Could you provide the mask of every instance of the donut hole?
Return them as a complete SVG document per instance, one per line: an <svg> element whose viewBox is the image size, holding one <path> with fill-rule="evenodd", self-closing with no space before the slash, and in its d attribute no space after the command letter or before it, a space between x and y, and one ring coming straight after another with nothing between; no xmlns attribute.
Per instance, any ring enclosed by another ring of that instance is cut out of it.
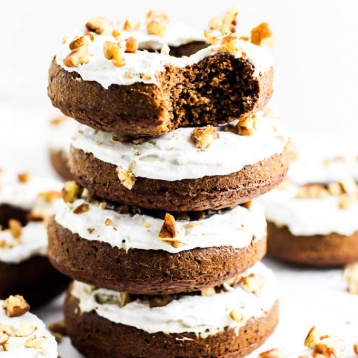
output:
<svg viewBox="0 0 358 358"><path fill-rule="evenodd" d="M25 226L29 221L29 215L30 211L29 210L25 210L21 208L16 207L5 204L1 204L3 205L0 205L0 226L4 229L8 229L9 227L9 220L14 219L20 222L22 226Z"/></svg>

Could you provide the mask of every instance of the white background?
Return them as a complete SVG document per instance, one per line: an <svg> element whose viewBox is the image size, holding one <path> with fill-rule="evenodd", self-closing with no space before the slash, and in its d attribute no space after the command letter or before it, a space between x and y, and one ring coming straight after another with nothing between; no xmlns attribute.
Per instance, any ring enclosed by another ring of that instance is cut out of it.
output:
<svg viewBox="0 0 358 358"><path fill-rule="evenodd" d="M358 121L356 108L358 95L358 0L271 0L219 1L205 0L157 1L61 0L0 0L0 166L22 170L33 169L41 173L51 173L47 158L47 120L57 112L52 109L46 93L47 71L53 55L63 36L84 23L90 17L99 15L115 19L124 19L128 14L142 20L149 9L165 10L173 21L178 20L199 25L206 24L208 19L219 12L235 6L239 7L239 26L242 31L248 31L262 21L269 21L275 36L276 45L273 50L276 60L275 94L271 104L280 112L294 140L307 142L317 150L334 152L344 145L358 153L357 137ZM303 270L267 261L275 270L281 282L281 321L275 333L260 351L276 346L288 348L288 352L296 352L312 324L337 333L350 341L346 356L352 358L351 344L353 339L358 340L358 296L347 293L342 277L342 270ZM48 322L61 317L61 298L37 313ZM66 341L60 345L60 355L64 358L79 358Z"/></svg>

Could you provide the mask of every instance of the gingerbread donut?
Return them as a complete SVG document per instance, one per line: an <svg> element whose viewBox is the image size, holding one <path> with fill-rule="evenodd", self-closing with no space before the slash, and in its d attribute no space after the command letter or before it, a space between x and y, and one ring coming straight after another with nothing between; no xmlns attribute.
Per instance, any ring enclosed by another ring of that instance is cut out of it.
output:
<svg viewBox="0 0 358 358"><path fill-rule="evenodd" d="M180 127L210 125L217 125L230 122L235 118L248 117L265 106L273 92L273 60L270 54L263 48L250 42L250 36L240 36L236 33L228 33L220 26L213 33L193 30L181 25L168 23L161 24L162 19L154 20L165 27L165 31L160 32L140 26L122 31L107 20L95 18L88 22L85 28L75 34L65 38L50 67L49 76L48 94L54 106L59 108L63 113L95 129L110 132L115 131L130 136L159 136Z"/></svg>
<svg viewBox="0 0 358 358"><path fill-rule="evenodd" d="M0 300L0 314L1 336L1 342L0 355L6 357L37 358L37 357L50 358L58 358L56 339L46 328L45 324L36 316L29 312L30 307L23 297L19 295L14 296L10 296L4 300Z"/></svg>
<svg viewBox="0 0 358 358"><path fill-rule="evenodd" d="M139 294L155 295L194 291L221 283L227 279L249 268L262 258L266 250L266 223L262 206L253 202L249 209L241 206L217 212L215 211L165 214L156 212L144 213L139 209L80 198L73 198L68 202L63 204L49 226L49 242L48 253L51 263L62 273L74 279L105 288Z"/></svg>
<svg viewBox="0 0 358 358"><path fill-rule="evenodd" d="M225 208L246 202L272 189L282 181L288 168L288 163L286 147L287 143L279 119L269 118L261 112L255 116L255 131L250 135L238 135L236 126L207 127L197 142L193 138L197 129L189 128L181 128L160 137L131 141L115 133L100 132L82 125L72 141L70 167L75 180L94 194L107 200L145 208L172 211L187 211Z"/></svg>
<svg viewBox="0 0 358 358"><path fill-rule="evenodd" d="M119 357L243 357L261 345L274 330L278 319L278 291L277 282L271 271L259 262L248 271L230 281L207 290L186 295L182 294L174 296L157 297L135 296L94 287L75 281L68 292L64 309L68 333L74 346L88 358Z"/></svg>
<svg viewBox="0 0 358 358"><path fill-rule="evenodd" d="M289 174L289 181L282 184L282 186L260 198L266 208L266 215L268 222L268 253L274 257L297 264L315 266L340 266L358 260L358 188L357 184L358 176L358 159L354 156L331 158L303 158L291 164Z"/></svg>
<svg viewBox="0 0 358 358"><path fill-rule="evenodd" d="M40 177L25 173L17 175L5 172L0 174L0 298L4 298L12 294L19 294L26 296L32 307L40 306L64 290L67 286L69 280L54 269L47 258L47 221L49 216L54 214L59 203L60 191L62 184L58 181L51 178Z"/></svg>
<svg viewBox="0 0 358 358"><path fill-rule="evenodd" d="M48 140L49 154L50 161L53 168L60 177L65 181L74 179L73 178L69 168L69 157L70 143L71 137L75 130L77 123L71 118L65 116L61 116L50 121L49 126L49 136Z"/></svg>

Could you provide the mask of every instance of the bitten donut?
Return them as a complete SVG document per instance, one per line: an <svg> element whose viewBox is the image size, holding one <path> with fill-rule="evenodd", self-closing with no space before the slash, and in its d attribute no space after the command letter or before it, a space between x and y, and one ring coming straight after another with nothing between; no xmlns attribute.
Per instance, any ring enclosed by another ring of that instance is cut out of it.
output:
<svg viewBox="0 0 358 358"><path fill-rule="evenodd" d="M256 129L252 131L252 135L241 135L237 132L248 127L231 125L218 127L192 128L181 128L160 137L132 141L115 133L108 133L97 131L82 125L71 143L70 167L75 180L94 194L109 201L119 202L144 208L174 211L190 211L225 208L246 202L272 189L282 181L288 168L287 142L279 120L267 117L261 112L256 115L252 122Z"/></svg>
<svg viewBox="0 0 358 358"><path fill-rule="evenodd" d="M242 206L217 212L213 211L184 213L143 213L138 209L91 200L79 198L67 198L68 202L64 203L49 226L49 240L48 253L51 263L62 273L80 281L100 287L133 293L153 295L193 291L218 284L252 266L264 256L266 248L266 223L262 206L253 202L249 209ZM67 183L65 198L77 189L69 188Z"/></svg>
<svg viewBox="0 0 358 358"><path fill-rule="evenodd" d="M228 20L211 23L211 31L206 32L191 30L184 26L169 23L165 15L152 12L147 19L147 28L139 24L130 28L119 29L106 19L96 18L89 21L84 29L71 36L67 36L53 60L49 72L48 94L54 106L59 108L63 113L97 130L120 133L135 136L159 136L180 127L199 126L206 124L216 125L229 122L236 118L247 117L261 109L271 98L273 90L273 59L267 50L257 45L261 43L261 36L241 36L235 33L236 14L231 12L227 14ZM152 22L161 27L162 31L154 30L150 27ZM269 32L266 28L260 32L267 34ZM175 47L170 53L170 47Z"/></svg>
<svg viewBox="0 0 358 358"><path fill-rule="evenodd" d="M358 176L358 161L356 156L312 160L305 158L291 164L288 182L284 182L282 186L260 198L266 209L266 215L268 222L268 253L272 256L292 263L316 266L331 266L344 265L358 260L358 188L357 184Z"/></svg>
<svg viewBox="0 0 358 358"><path fill-rule="evenodd" d="M61 292L67 287L68 279L53 268L46 255L47 243L47 232L46 228L48 217L54 214L61 195L60 191L62 183L54 179L35 176L30 173L23 173L16 175L11 173L3 172L0 177L0 298L4 298L12 294L23 294L33 307L40 306Z"/></svg>
<svg viewBox="0 0 358 358"><path fill-rule="evenodd" d="M274 330L278 319L278 291L277 282L272 272L259 262L251 269L230 281L205 291L162 297L133 296L123 293L97 288L75 281L68 293L64 308L67 331L74 346L88 358L118 357L243 357L261 345Z"/></svg>
<svg viewBox="0 0 358 358"><path fill-rule="evenodd" d="M36 358L58 358L56 339L46 328L45 324L38 318L29 312L30 306L20 294L14 296L10 296L4 300L0 300L0 357L7 357Z"/></svg>
<svg viewBox="0 0 358 358"><path fill-rule="evenodd" d="M50 121L49 126L49 136L48 140L49 154L50 161L53 168L60 177L64 180L72 180L73 178L69 168L69 157L70 143L71 137L75 130L76 126L76 122L72 119L65 116L61 116Z"/></svg>

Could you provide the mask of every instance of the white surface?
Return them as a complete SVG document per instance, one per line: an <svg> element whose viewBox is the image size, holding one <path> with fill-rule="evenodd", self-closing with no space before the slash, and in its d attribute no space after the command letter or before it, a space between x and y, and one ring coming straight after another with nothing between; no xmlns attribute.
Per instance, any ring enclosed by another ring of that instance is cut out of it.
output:
<svg viewBox="0 0 358 358"><path fill-rule="evenodd" d="M356 152L358 146L356 139L358 127L356 108L358 72L356 68L357 58L357 35L356 18L358 11L358 2L354 0L228 0L224 3L212 0L183 0L176 3L160 0L151 3L151 8L166 10L173 19L185 18L187 22L206 23L206 19L220 11L238 5L240 9L239 25L245 31L265 20L271 24L276 38L276 45L273 51L276 58L275 96L272 103L280 110L289 129L297 137L303 135L316 150L334 152L343 146L352 147ZM47 69L59 41L65 33L77 28L78 24L95 15L111 16L115 14L131 14L143 18L148 9L148 2L133 0L126 3L124 12L122 2L86 0L70 1L38 0L34 2L23 0L2 0L0 6L0 12L3 16L0 25L1 48L0 68L0 165L24 171L32 168L41 174L51 173L46 151L47 119L53 112L46 94ZM297 353L308 331L313 324L346 340L347 348L346 358L353 358L352 345L353 339L358 340L358 296L347 293L341 270L302 270L265 259L265 263L275 271L281 283L281 318L277 329L265 345L250 356L256 357L259 352L275 347L287 348L287 353ZM35 313L48 322L52 322L61 318L62 297ZM59 354L65 358L81 358L65 339L59 346ZM33 111L24 111L25 103Z"/></svg>
<svg viewBox="0 0 358 358"><path fill-rule="evenodd" d="M311 326L315 325L323 330L334 333L347 341L347 358L354 357L351 348L354 340L358 341L358 296L348 293L344 282L342 269L328 270L304 270L281 264L265 258L264 262L274 270L280 282L281 290L281 305L280 322L275 332L264 345L250 356L255 358L259 352L275 347L286 348L287 353L294 353L303 348L303 341ZM23 109L16 109L12 106L0 102L0 167L7 167L22 171L33 169L42 174L53 173L49 165L46 148L47 136L47 127L46 122L51 115L44 111L35 112ZM48 323L62 319L62 296L45 307L34 312ZM78 358L82 357L71 346L67 338L59 346L59 354L66 358ZM321 150L325 149L324 142L328 151L333 151L332 138L322 138ZM341 144L346 144L342 137Z"/></svg>

